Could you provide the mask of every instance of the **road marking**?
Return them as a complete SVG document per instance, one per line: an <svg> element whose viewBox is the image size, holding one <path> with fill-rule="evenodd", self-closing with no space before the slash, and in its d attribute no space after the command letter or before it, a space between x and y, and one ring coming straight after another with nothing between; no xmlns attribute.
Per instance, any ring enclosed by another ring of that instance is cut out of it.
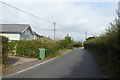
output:
<svg viewBox="0 0 120 80"><path fill-rule="evenodd" d="M48 60L36 65L25 69L14 73L3 76L3 78L6 77L10 76L21 73L25 71L29 70L38 66L44 64L53 60L57 59L59 57L55 57L55 58Z"/></svg>
<svg viewBox="0 0 120 80"><path fill-rule="evenodd" d="M56 57L52 59L48 60L36 65L25 69L17 72L13 73L3 76L2 77L2 78L11 76L17 74L21 73L25 71L29 70L38 66L46 63L54 60L62 56L57 56L59 57ZM70 52L71 52L71 50L63 54L64 55Z"/></svg>

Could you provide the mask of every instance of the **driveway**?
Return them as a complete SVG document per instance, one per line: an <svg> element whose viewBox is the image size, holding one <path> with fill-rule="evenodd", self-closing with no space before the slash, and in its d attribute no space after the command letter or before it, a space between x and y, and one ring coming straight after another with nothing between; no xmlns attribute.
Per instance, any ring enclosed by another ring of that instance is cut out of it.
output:
<svg viewBox="0 0 120 80"><path fill-rule="evenodd" d="M22 64L28 62L36 60L39 60L36 58L25 58L13 56L9 56L8 59L8 63L14 65Z"/></svg>

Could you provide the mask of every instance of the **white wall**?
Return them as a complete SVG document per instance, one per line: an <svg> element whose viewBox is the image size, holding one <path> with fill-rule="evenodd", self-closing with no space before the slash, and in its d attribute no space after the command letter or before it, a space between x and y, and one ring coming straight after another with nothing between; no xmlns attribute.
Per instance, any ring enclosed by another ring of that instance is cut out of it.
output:
<svg viewBox="0 0 120 80"><path fill-rule="evenodd" d="M20 40L20 34L8 34L0 33L0 35L5 36L9 38L9 40Z"/></svg>

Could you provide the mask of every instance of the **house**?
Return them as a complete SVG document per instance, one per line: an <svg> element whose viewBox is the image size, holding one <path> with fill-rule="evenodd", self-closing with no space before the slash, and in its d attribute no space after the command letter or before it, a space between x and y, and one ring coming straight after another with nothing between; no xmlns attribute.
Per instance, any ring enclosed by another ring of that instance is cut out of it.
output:
<svg viewBox="0 0 120 80"><path fill-rule="evenodd" d="M33 39L39 39L43 36L41 36L34 31L32 32L33 34Z"/></svg>
<svg viewBox="0 0 120 80"><path fill-rule="evenodd" d="M33 38L33 37L32 33L33 35L32 31L31 26L27 24L0 24L0 27L2 27L2 29L0 29L0 35L8 37L10 41L13 40L32 40Z"/></svg>
<svg viewBox="0 0 120 80"><path fill-rule="evenodd" d="M44 36L41 36L40 40L44 40L42 41L47 40L53 40L49 37L51 36L48 37Z"/></svg>
<svg viewBox="0 0 120 80"><path fill-rule="evenodd" d="M33 32L33 39L37 39L45 41L43 40L52 40L49 35L49 37L48 37L40 35L34 31Z"/></svg>

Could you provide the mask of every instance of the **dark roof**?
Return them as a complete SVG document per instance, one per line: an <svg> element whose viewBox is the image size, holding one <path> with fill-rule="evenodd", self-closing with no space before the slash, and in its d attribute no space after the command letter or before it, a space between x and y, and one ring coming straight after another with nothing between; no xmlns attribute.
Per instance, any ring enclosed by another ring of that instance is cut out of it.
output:
<svg viewBox="0 0 120 80"><path fill-rule="evenodd" d="M0 29L0 33L22 33L29 27L31 26L27 24L0 24L0 27L2 27L2 29Z"/></svg>

